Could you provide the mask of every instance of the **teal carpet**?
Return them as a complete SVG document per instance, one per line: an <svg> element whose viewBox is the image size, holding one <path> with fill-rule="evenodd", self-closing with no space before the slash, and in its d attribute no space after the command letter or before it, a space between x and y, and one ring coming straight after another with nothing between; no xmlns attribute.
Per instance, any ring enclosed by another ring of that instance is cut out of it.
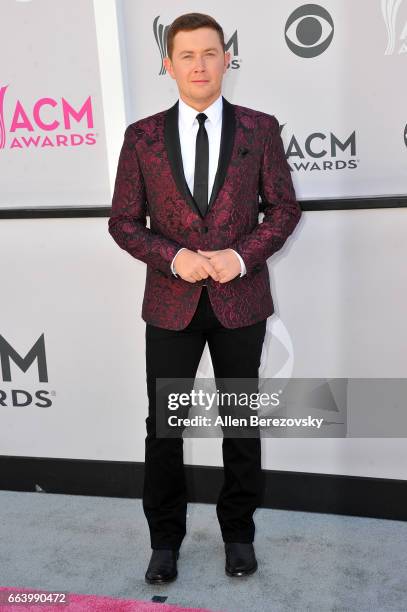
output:
<svg viewBox="0 0 407 612"><path fill-rule="evenodd" d="M243 578L228 578L224 572L224 550L214 505L189 503L188 532L180 551L177 580L165 586L151 586L145 583L144 576L151 552L147 526L140 499L127 499L0 491L0 586L50 590L149 601L154 600L182 607L206 608L231 612L305 612L351 611L362 612L407 612L407 523L396 521L265 509L259 508L255 514L256 529L255 546L259 568L254 575Z"/></svg>

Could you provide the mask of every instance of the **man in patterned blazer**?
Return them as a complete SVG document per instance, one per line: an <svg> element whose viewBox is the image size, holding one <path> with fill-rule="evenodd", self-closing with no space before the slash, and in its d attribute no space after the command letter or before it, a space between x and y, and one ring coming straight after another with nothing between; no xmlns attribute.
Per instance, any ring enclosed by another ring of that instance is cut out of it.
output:
<svg viewBox="0 0 407 612"><path fill-rule="evenodd" d="M159 437L156 430L156 378L194 379L207 341L216 378L257 379L267 319L274 311L266 259L282 247L301 217L276 116L230 103L221 95L222 80L230 61L230 53L224 51L224 35L221 26L207 14L191 13L176 18L168 30L165 67L178 86L179 98L172 107L130 124L126 129L119 159L108 230L120 247L147 265L142 317L146 324L146 364L149 407L146 425L143 507L149 527L152 553L145 577L151 585L176 579L179 549L186 532L187 497L184 470L182 437ZM263 482L260 437L224 437L222 443L224 481L216 507L226 558L225 571L228 576L242 576L256 572L257 564L253 543L255 527L252 515L262 499ZM259 224L259 194L264 218ZM145 223L149 214L150 227Z"/></svg>

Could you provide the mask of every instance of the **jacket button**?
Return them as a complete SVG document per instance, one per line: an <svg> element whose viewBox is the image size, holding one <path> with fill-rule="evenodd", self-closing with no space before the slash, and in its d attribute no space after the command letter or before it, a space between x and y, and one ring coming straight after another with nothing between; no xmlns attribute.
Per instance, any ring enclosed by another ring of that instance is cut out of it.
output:
<svg viewBox="0 0 407 612"><path fill-rule="evenodd" d="M204 233L208 233L209 229L207 226L205 226L202 228L202 232Z"/></svg>
<svg viewBox="0 0 407 612"><path fill-rule="evenodd" d="M254 268L255 271L260 271L261 269L261 265L255 265Z"/></svg>

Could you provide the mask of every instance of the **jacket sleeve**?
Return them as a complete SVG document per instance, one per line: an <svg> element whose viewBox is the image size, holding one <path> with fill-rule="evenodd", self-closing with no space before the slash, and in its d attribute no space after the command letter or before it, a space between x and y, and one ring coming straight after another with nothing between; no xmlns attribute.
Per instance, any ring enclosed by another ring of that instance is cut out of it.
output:
<svg viewBox="0 0 407 612"><path fill-rule="evenodd" d="M264 213L263 221L256 226L251 232L243 236L231 246L241 255L246 266L247 275L251 276L262 268L270 256L281 248L288 237L293 231L301 216L301 209L297 201L292 181L290 169L286 158L283 144L279 130L279 123L275 116L271 116L270 130L265 142L265 146L260 168L259 183L259 191L262 201Z"/></svg>
<svg viewBox="0 0 407 612"><path fill-rule="evenodd" d="M145 186L136 148L136 131L131 123L126 129L124 135L124 140L119 157L116 176L110 216L108 222L108 231L119 246L134 257L159 270L169 277L172 276L170 265L175 255L182 245L154 232L146 226L147 203Z"/></svg>

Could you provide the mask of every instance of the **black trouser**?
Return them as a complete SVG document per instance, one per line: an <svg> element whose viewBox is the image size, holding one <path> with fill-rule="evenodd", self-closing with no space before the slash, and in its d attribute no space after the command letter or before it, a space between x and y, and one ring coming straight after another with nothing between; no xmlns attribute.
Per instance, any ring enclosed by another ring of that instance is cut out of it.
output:
<svg viewBox="0 0 407 612"><path fill-rule="evenodd" d="M231 329L223 327L213 312L206 287L203 287L196 311L189 325L184 330L174 331L146 324L146 365L149 414L146 419L145 458L145 473L143 495L143 508L149 525L151 548L179 548L186 532L187 495L183 459L183 437L168 438L156 436L156 378L194 378L207 340L216 378L246 378L257 379L266 327L266 320L247 326ZM264 475L261 468L261 437L232 438L224 436L222 442L224 473L224 483L218 499L216 510L222 536L224 542L254 542L255 526L252 516L262 497L264 482Z"/></svg>

